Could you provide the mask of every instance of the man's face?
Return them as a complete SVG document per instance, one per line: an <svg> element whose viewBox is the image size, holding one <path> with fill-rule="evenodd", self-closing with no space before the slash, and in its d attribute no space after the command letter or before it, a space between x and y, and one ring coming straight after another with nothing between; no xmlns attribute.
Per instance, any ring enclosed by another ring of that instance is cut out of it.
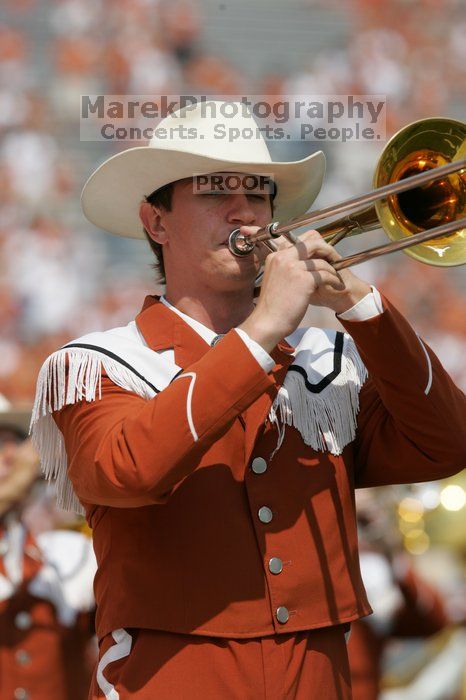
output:
<svg viewBox="0 0 466 700"><path fill-rule="evenodd" d="M0 519L11 509L24 501L38 476L39 463L37 454L32 445L31 439L23 437L7 427L0 427Z"/></svg>
<svg viewBox="0 0 466 700"><path fill-rule="evenodd" d="M0 427L0 480L8 476L13 468L18 448L20 446L24 439L21 437L14 431L8 428Z"/></svg>
<svg viewBox="0 0 466 700"><path fill-rule="evenodd" d="M219 176L224 178L223 182L228 183L228 175L234 175L237 179L229 178L233 185L238 179L238 173L217 173L215 181L184 180L174 183L171 212L161 211L161 222L165 230L164 261L168 285L185 284L192 288L202 280L202 285L217 291L236 291L248 284L253 288L254 281L260 266L260 261L256 252L238 259L228 249L228 238L232 230L243 225L263 226L269 222L272 216L271 197L266 187L259 183L256 188L250 186L250 181L245 181L249 188L219 186Z"/></svg>

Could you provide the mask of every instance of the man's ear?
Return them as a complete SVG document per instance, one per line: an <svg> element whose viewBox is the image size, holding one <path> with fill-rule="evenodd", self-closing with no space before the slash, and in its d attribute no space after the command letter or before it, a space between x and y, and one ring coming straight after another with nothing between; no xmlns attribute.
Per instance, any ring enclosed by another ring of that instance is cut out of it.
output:
<svg viewBox="0 0 466 700"><path fill-rule="evenodd" d="M153 240L162 245L167 241L167 233L162 223L161 209L147 202L143 202L140 204L139 215L142 223L148 234Z"/></svg>

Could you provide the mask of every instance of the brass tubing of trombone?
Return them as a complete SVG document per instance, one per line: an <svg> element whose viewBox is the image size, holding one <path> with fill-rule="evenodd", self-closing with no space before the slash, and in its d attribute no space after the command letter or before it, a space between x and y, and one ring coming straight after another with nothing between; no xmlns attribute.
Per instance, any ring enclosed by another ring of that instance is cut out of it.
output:
<svg viewBox="0 0 466 700"><path fill-rule="evenodd" d="M332 205L308 215L294 219L290 223L282 225L278 224L273 226L271 231L274 238L292 229L315 222L327 217L349 212L356 208L372 204L381 199L419 187L440 178L454 173L460 170L466 169L466 158L459 160L404 179L378 188L369 193L351 198L337 205ZM254 236L259 236L262 230L268 230L267 226L247 238L254 242Z"/></svg>
<svg viewBox="0 0 466 700"><path fill-rule="evenodd" d="M333 264L334 269L338 271L383 255L398 251L449 234L466 227L466 217L428 230L408 237L402 240L396 241L358 253L352 255L342 259Z"/></svg>
<svg viewBox="0 0 466 700"><path fill-rule="evenodd" d="M327 242L334 245L346 236L351 236L381 228L381 224L374 205L356 212L354 214L343 217L334 222L321 226L316 229Z"/></svg>
<svg viewBox="0 0 466 700"><path fill-rule="evenodd" d="M466 159L462 159L404 179L384 186L366 194L351 198L339 204L327 207L308 215L294 219L290 223L281 225L277 222L261 228L255 233L247 237L247 243L252 247L256 242L278 237L284 233L301 226L311 224L331 216L349 212L359 207L366 207L380 199L395 195L426 184L432 181L466 168Z"/></svg>
<svg viewBox="0 0 466 700"><path fill-rule="evenodd" d="M331 245L334 246L344 239L352 229L347 229L345 230L341 230L330 238L329 238L327 242Z"/></svg>

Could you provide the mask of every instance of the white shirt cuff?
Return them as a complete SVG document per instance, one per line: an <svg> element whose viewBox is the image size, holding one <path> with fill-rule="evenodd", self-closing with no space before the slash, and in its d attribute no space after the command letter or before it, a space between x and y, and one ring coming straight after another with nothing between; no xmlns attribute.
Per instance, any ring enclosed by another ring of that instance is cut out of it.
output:
<svg viewBox="0 0 466 700"><path fill-rule="evenodd" d="M380 294L376 288L372 286L372 291L364 297L352 307L346 311L340 314L337 314L337 318L347 321L365 321L380 315L384 310Z"/></svg>
<svg viewBox="0 0 466 700"><path fill-rule="evenodd" d="M269 354L264 350L260 344L250 338L249 336L243 329L235 328L234 330L238 333L240 337L247 346L250 351L266 373L269 373L275 365L275 362Z"/></svg>

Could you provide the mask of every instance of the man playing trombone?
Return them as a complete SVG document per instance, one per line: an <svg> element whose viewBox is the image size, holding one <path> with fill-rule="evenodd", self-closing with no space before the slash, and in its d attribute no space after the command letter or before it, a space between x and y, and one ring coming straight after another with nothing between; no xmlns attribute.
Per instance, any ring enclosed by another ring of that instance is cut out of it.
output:
<svg viewBox="0 0 466 700"><path fill-rule="evenodd" d="M147 296L139 315L124 328L88 334L49 356L39 376L34 418L34 438L47 473L56 478L64 506L83 510L92 529L99 568L95 582L100 655L89 698L133 699L340 699L352 697L345 639L352 621L371 613L359 571L353 488L442 478L458 472L466 460L465 398L436 358L396 309L375 289L348 270L337 273L332 265L341 256L312 229L297 242L267 256L260 293L255 304L255 283L264 260L257 248L245 257L234 257L228 246L229 234L238 227L247 236L272 220L303 215L319 192L325 167L322 153L291 163L273 163L263 140L233 144L213 139L214 120L191 109L175 116L184 127L202 129L206 137L172 143L155 136L148 147L132 148L106 161L87 181L81 201L87 218L116 235L148 236L167 282L164 296ZM299 327L308 305L324 305L336 313L347 333ZM231 173L246 176L234 190L214 188L203 176L213 174L222 184ZM246 117L237 115L235 125L241 128Z"/></svg>

